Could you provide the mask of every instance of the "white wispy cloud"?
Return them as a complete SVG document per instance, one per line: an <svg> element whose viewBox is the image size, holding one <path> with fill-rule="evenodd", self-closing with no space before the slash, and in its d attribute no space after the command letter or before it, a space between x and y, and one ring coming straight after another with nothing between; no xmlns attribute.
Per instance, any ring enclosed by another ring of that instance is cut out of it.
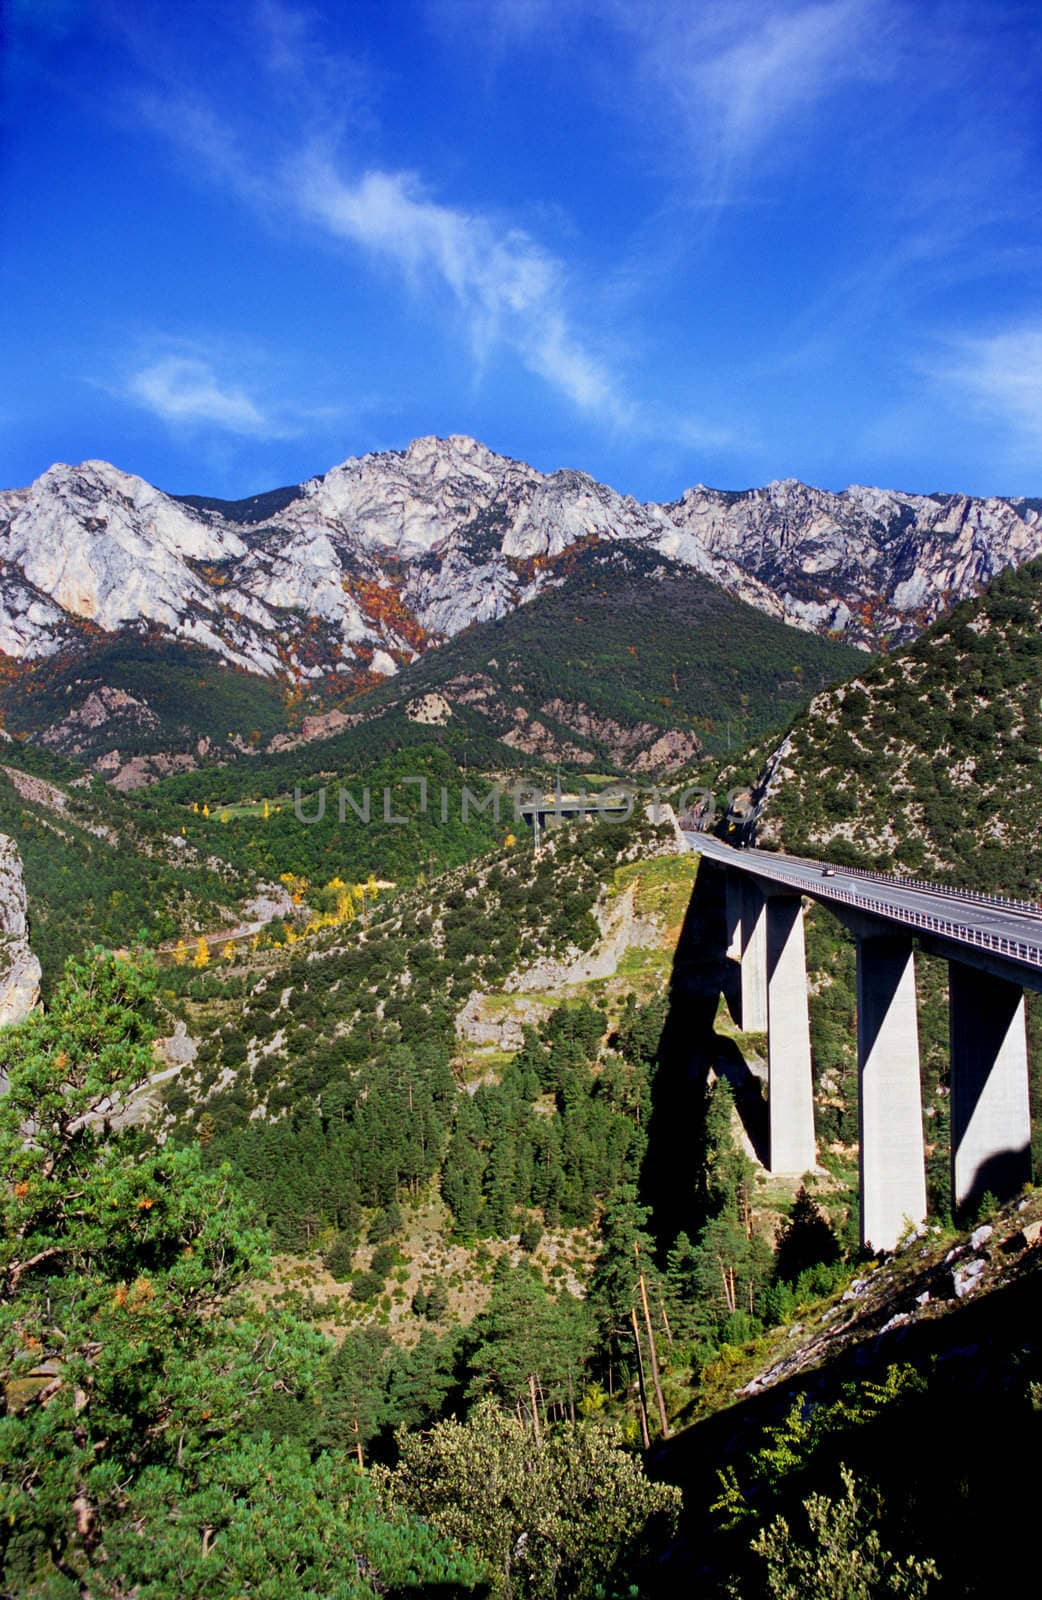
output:
<svg viewBox="0 0 1042 1600"><path fill-rule="evenodd" d="M507 216L443 199L429 176L387 166L365 167L356 154L370 127L345 126L308 16L273 0L258 0L259 27L253 35L258 77L273 84L283 114L267 122L215 98L164 63L160 87L140 93L137 106L151 128L187 157L191 166L253 208L267 223L293 213L320 237L355 247L397 270L415 302L427 305L466 341L476 377L499 353L512 357L580 411L610 426L639 426L640 411L598 340L576 312L572 273L563 259ZM250 98L254 106L265 99L259 91Z"/></svg>
<svg viewBox="0 0 1042 1600"><path fill-rule="evenodd" d="M985 335L965 336L953 342L949 354L933 368L933 377L943 387L949 403L958 407L960 401L967 402L976 413L998 424L1005 434L1008 454L1037 456L1042 447L1042 316Z"/></svg>
<svg viewBox="0 0 1042 1600"><path fill-rule="evenodd" d="M122 390L124 397L152 412L167 423L188 427L215 426L232 434L261 438L287 437L287 427L270 415L238 384L221 380L207 361L195 356L166 354L137 366L128 376Z"/></svg>
<svg viewBox="0 0 1042 1600"><path fill-rule="evenodd" d="M512 350L528 369L550 383L581 410L597 413L615 424L630 420L632 412L606 365L587 347L572 326L565 305L563 264L521 229L506 227L483 214L446 205L431 198L416 175L372 170L355 181L343 177L329 159L311 157L298 164L290 186L298 208L336 237L359 244L396 264L417 293L433 283L446 293L463 321L476 361L483 363L498 344Z"/></svg>
<svg viewBox="0 0 1042 1600"><path fill-rule="evenodd" d="M746 197L745 187L754 163L774 168L792 157L801 130L813 129L827 101L841 97L853 85L885 78L893 68L895 12L903 0L649 0L488 0L481 6L482 28L476 31L474 0L427 0L433 24L464 50L485 52L496 64L515 48L567 57L618 113L627 112L643 129L654 128L660 159L682 175L690 196L705 204L725 205Z"/></svg>
<svg viewBox="0 0 1042 1600"><path fill-rule="evenodd" d="M695 7L683 0L654 0L638 8L613 0L608 9L617 26L629 32L635 44L634 67L645 86L641 104L681 142L690 160L697 199L710 204L727 204L743 192L754 163L783 166L802 130L813 128L824 104L859 82L866 82L886 72L887 0L819 0L792 5L780 0L708 0Z"/></svg>

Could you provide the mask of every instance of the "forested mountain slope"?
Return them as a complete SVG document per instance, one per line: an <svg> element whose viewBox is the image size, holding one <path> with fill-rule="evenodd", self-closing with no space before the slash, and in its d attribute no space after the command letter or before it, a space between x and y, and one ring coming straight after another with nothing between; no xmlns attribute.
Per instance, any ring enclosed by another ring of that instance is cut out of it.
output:
<svg viewBox="0 0 1042 1600"><path fill-rule="evenodd" d="M577 1035L561 1022L572 1051L568 1093L557 1109L533 1104L555 1093L557 1068L516 1021L484 1030L511 1041L488 1060L493 1079L482 1083L481 1054L467 1051L462 1013L480 994L529 969L544 970L538 988L553 994L571 967L602 935L594 914L620 865L676 850L673 831L637 820L567 829L537 857L527 842L492 854L355 916L347 926L314 934L287 949L255 952L243 946L227 970L194 974L189 966L166 970L186 997L189 1028L202 1041L197 1059L167 1090L166 1104L186 1133L203 1129L213 1158L231 1158L253 1189L279 1241L301 1249L318 1233L356 1235L360 1207L382 1206L426 1192L435 1176L459 1231L516 1234L528 1207L540 1207L546 1222L588 1225L613 1186L640 1175L626 1067L621 1063L602 1080L591 1074L609 1018L589 1008ZM478 1074L462 1096L453 1072ZM521 1015L545 1018L545 1009L530 1002Z"/></svg>
<svg viewBox="0 0 1042 1600"><path fill-rule="evenodd" d="M852 674L864 660L861 651L790 628L732 597L714 582L695 583L678 563L635 546L596 544L573 551L561 580L500 619L472 625L358 704L368 717L385 703L437 720L470 708L508 749L567 766L641 776L668 775L703 750L719 753L771 726L779 726L823 684Z"/></svg>
<svg viewBox="0 0 1042 1600"><path fill-rule="evenodd" d="M45 989L56 979L66 959L96 945L154 947L204 935L213 942L276 925L282 937L313 910L325 909L338 898L335 886L379 881L403 886L499 845L517 823L509 792L495 810L488 780L464 772L416 728L416 741L396 756L337 772L301 774L298 760L287 756L270 800L225 806L211 783L201 783L198 800L172 786L125 797L78 765L23 741L0 742L0 830L14 838L24 861L33 944L44 967ZM305 784L298 815L293 796L293 779ZM339 778L356 803L341 805ZM285 885L293 878L297 903Z"/></svg>
<svg viewBox="0 0 1042 1600"><path fill-rule="evenodd" d="M758 843L902 873L929 875L979 889L1037 898L1042 894L1042 563L1035 561L995 579L979 598L962 602L911 646L879 661L845 685L820 694L794 724L758 824ZM752 779L766 746L746 758L743 775ZM722 775L725 784L740 774L734 767Z"/></svg>
<svg viewBox="0 0 1042 1600"><path fill-rule="evenodd" d="M238 908L255 888L255 881L207 850L205 836L192 841L181 833L177 812L144 815L89 772L42 749L7 739L0 742L0 831L14 838L23 861L33 948L43 966L45 993L54 982L67 959L98 943L115 949L137 943L155 945L194 928L232 926L238 919Z"/></svg>
<svg viewBox="0 0 1042 1600"><path fill-rule="evenodd" d="M170 640L157 630L99 635L84 642L83 647L16 666L8 663L0 685L0 713L7 731L87 766L120 790L129 791L165 776L262 748L300 718L294 697L283 683L232 666L211 650L192 643Z"/></svg>

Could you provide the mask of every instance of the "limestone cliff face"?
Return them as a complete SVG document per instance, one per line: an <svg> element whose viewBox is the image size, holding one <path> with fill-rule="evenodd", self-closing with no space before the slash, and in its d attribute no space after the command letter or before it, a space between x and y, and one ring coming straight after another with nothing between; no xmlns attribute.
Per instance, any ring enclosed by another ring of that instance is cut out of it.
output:
<svg viewBox="0 0 1042 1600"><path fill-rule="evenodd" d="M0 834L0 1026L22 1022L38 1003L41 971L39 962L29 947L27 904L21 860L17 847L10 837Z"/></svg>
<svg viewBox="0 0 1042 1600"><path fill-rule="evenodd" d="M818 631L838 631L853 642L907 641L956 600L976 594L996 573L1042 552L1042 504L1034 501L911 495L854 485L836 495L789 479L737 495L696 487L665 510L716 559L724 557L776 597L786 621ZM762 601L740 581L733 590L755 605Z"/></svg>
<svg viewBox="0 0 1042 1600"><path fill-rule="evenodd" d="M1042 552L1042 504L1031 501L912 495L856 486L833 494L790 479L736 494L695 486L672 504L639 503L575 470L541 473L459 435L415 440L406 450L353 458L299 487L243 504L179 501L105 462L53 466L28 488L0 493L0 655L26 660L52 654L86 637L136 627L201 644L250 671L317 678L335 670L387 676L419 651L475 622L503 616L558 579L570 552L592 541L622 542L661 555L800 629L836 632L861 645L911 637L953 600L975 592L996 572Z"/></svg>

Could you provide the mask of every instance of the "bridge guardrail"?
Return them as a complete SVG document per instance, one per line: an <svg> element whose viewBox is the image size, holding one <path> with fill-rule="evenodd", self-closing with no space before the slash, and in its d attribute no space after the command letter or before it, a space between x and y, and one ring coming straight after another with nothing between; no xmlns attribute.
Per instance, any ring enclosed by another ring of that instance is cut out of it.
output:
<svg viewBox="0 0 1042 1600"><path fill-rule="evenodd" d="M764 852L768 855L775 854L782 860L805 861L815 867L833 866L838 873L884 884L891 884L898 888L918 890L949 898L969 900L977 904L1011 909L1038 917L1042 916L1042 903L1007 896L987 894L916 878L904 878L863 868L823 860L819 861L810 858L788 857L782 852Z"/></svg>
<svg viewBox="0 0 1042 1600"><path fill-rule="evenodd" d="M1042 946L996 934L910 907L886 906L864 894L816 883L813 891L800 890L789 878L779 874L775 881L789 884L800 892L811 893L822 900L844 903L878 916L883 913L889 920L937 934L1022 961L1042 970ZM997 896L969 896L947 886L937 886L940 892L953 897L972 898L975 903L1004 907L1015 906L1042 918L1042 907L1026 902L1018 902ZM842 867L837 864L836 870L846 876L853 876L902 889L931 887L915 880L901 879L860 869ZM794 865L805 862L808 858L788 857L779 852L776 859ZM771 869L766 865L749 868L769 877ZM812 862L814 868L824 867L830 863Z"/></svg>
<svg viewBox="0 0 1042 1600"><path fill-rule="evenodd" d="M1042 914L1042 907L1039 903L1005 896L980 893L916 878L903 878L866 869L822 862L835 866L837 871L849 876L855 876L883 883L891 883L898 887L909 888L949 897L968 899L981 904L1014 909L1038 916Z"/></svg>
<svg viewBox="0 0 1042 1600"><path fill-rule="evenodd" d="M977 929L912 908L887 906L885 910L888 919L942 935L1024 961L1042 969L1042 946ZM837 900L878 915L881 908L877 902L851 891L830 888L817 891L823 899Z"/></svg>

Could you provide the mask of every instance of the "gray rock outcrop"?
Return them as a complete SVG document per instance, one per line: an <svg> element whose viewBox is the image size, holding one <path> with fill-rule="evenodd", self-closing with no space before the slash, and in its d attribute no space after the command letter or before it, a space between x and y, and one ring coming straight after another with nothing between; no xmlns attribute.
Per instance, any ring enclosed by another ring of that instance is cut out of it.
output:
<svg viewBox="0 0 1042 1600"><path fill-rule="evenodd" d="M39 1001L41 970L39 961L30 948L27 905L21 858L15 843L9 836L0 834L0 1027L24 1021Z"/></svg>

